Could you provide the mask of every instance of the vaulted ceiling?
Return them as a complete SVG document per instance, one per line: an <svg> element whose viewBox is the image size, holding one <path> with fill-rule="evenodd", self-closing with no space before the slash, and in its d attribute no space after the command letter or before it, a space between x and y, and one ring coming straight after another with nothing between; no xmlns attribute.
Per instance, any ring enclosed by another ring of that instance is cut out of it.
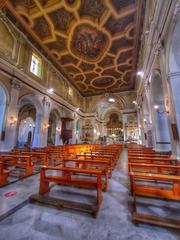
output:
<svg viewBox="0 0 180 240"><path fill-rule="evenodd" d="M13 21L20 23L22 30L29 35L60 70L79 91L84 96L91 96L101 94L107 92L117 92L133 90L135 84L137 63L141 29L142 28L145 0L8 0L5 5L6 13Z"/></svg>

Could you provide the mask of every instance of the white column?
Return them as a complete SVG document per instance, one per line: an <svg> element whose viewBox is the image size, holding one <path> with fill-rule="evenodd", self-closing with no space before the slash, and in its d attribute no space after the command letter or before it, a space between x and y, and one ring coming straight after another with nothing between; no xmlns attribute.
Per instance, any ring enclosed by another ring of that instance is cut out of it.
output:
<svg viewBox="0 0 180 240"><path fill-rule="evenodd" d="M55 144L56 146L61 145L61 140L60 142L61 138L60 140L61 130L62 126L60 125L62 125L61 120L58 120L56 126L56 131L55 140Z"/></svg>
<svg viewBox="0 0 180 240"><path fill-rule="evenodd" d="M154 121L155 139L155 151L164 152L172 151L171 150L171 143L169 131L168 121L167 116L165 110L163 105L159 106L158 110L154 109Z"/></svg>
<svg viewBox="0 0 180 240"><path fill-rule="evenodd" d="M124 142L126 142L127 138L127 125L126 127L127 123L127 117L124 113L122 116L123 128L124 138Z"/></svg>
<svg viewBox="0 0 180 240"><path fill-rule="evenodd" d="M180 106L180 91L179 93L180 85L180 72L175 72L177 73L171 73L170 78L171 87L172 91L172 96L174 101L175 115L177 127L178 131L179 139L175 140L174 141L174 146L176 153L177 156L180 157Z"/></svg>
<svg viewBox="0 0 180 240"><path fill-rule="evenodd" d="M76 140L77 138L76 133L77 135L76 128L76 124L77 120L73 120L72 125L72 144L76 144Z"/></svg>
<svg viewBox="0 0 180 240"><path fill-rule="evenodd" d="M78 144L82 143L81 136L82 138L82 122L80 121L79 129L78 136L78 143L77 141Z"/></svg>
<svg viewBox="0 0 180 240"><path fill-rule="evenodd" d="M146 144L145 133L143 119L142 108L140 108L139 111L139 127L141 134L141 140L143 145L145 145Z"/></svg>
<svg viewBox="0 0 180 240"><path fill-rule="evenodd" d="M50 101L48 97L44 97L43 102L43 110L42 114L37 112L36 115L35 129L33 143L32 147L43 147L47 146L48 127L49 120L50 106Z"/></svg>
<svg viewBox="0 0 180 240"><path fill-rule="evenodd" d="M43 118L42 114L36 113L36 116L35 127L33 141L32 147L40 147L42 146L41 142L41 138L43 137L41 137L43 130Z"/></svg>
<svg viewBox="0 0 180 240"><path fill-rule="evenodd" d="M145 119L144 124L144 128L146 135L147 139L146 137L146 147L151 147L153 146L152 137L152 128L151 130L152 124L151 126L149 115L147 114L145 115L144 116L144 121Z"/></svg>

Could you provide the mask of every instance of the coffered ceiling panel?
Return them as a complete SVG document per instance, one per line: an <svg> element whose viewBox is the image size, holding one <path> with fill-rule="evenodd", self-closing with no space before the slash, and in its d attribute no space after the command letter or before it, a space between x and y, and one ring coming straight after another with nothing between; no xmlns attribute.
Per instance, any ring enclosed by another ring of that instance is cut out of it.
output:
<svg viewBox="0 0 180 240"><path fill-rule="evenodd" d="M61 72L79 91L84 96L89 96L101 94L107 92L117 92L133 90L134 88L141 29L142 28L145 0L8 0L5 9L7 15L12 20L18 22L22 28L38 45Z"/></svg>

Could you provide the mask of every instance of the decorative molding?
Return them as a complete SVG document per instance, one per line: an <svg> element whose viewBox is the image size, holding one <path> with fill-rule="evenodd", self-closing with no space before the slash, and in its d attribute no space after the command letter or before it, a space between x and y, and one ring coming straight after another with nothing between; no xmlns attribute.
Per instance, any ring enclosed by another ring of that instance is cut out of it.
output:
<svg viewBox="0 0 180 240"><path fill-rule="evenodd" d="M172 144L169 142L156 142L156 144Z"/></svg>
<svg viewBox="0 0 180 240"><path fill-rule="evenodd" d="M13 78L11 84L12 88L17 89L15 90L20 90L22 86L20 81L16 80L18 79Z"/></svg>
<svg viewBox="0 0 180 240"><path fill-rule="evenodd" d="M175 18L180 14L180 1L178 1L175 8L174 14Z"/></svg>
<svg viewBox="0 0 180 240"><path fill-rule="evenodd" d="M154 50L154 54L158 56L159 58L160 56L160 54L165 51L164 50L163 41L161 39L159 39L156 45Z"/></svg>
<svg viewBox="0 0 180 240"><path fill-rule="evenodd" d="M179 78L180 78L180 72L172 72L174 73L169 73L168 78L172 79Z"/></svg>

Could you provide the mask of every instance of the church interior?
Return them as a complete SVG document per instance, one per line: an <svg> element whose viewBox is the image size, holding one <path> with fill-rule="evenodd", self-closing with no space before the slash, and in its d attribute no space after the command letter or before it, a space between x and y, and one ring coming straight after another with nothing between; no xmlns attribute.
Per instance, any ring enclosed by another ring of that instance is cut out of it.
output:
<svg viewBox="0 0 180 240"><path fill-rule="evenodd" d="M123 240L180 240L180 0L0 0L0 240Z"/></svg>

